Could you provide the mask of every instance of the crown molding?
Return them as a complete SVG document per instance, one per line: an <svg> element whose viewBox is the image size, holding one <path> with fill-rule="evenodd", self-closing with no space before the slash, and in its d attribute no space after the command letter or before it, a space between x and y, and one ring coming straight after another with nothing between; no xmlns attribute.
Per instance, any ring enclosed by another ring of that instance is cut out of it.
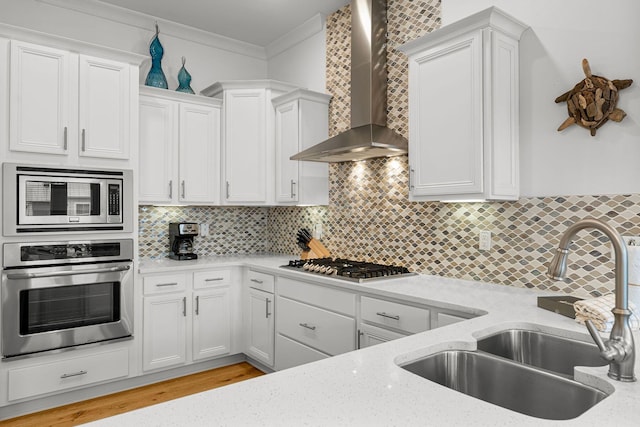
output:
<svg viewBox="0 0 640 427"><path fill-rule="evenodd" d="M81 13L139 29L145 30L151 33L155 32L155 22L159 23L163 34L190 42L194 42L211 47L264 60L267 59L266 49L260 46L233 39L170 21L95 0L36 0L42 3Z"/></svg>
<svg viewBox="0 0 640 427"><path fill-rule="evenodd" d="M275 40L266 47L266 57L271 58L287 50L312 36L325 30L326 16L321 14L317 14L286 34Z"/></svg>

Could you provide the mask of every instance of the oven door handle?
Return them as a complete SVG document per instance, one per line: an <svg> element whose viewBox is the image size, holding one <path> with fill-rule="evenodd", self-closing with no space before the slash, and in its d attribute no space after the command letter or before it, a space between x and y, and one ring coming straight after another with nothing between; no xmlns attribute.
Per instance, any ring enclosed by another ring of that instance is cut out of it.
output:
<svg viewBox="0 0 640 427"><path fill-rule="evenodd" d="M132 266L128 265L121 265L108 268L95 269L91 270L85 270L63 271L55 272L33 273L12 273L6 275L7 279L29 279L33 278L54 277L75 275L82 274L86 274L105 273L123 271L130 270Z"/></svg>

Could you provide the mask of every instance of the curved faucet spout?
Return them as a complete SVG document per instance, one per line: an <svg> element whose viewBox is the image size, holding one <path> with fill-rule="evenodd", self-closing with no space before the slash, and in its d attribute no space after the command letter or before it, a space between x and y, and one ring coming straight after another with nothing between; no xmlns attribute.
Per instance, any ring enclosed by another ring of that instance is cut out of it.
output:
<svg viewBox="0 0 640 427"><path fill-rule="evenodd" d="M599 347L604 358L610 362L608 376L620 381L635 381L634 371L635 349L632 333L629 324L630 311L628 307L628 265L626 244L620 234L611 226L599 220L592 218L586 218L575 223L566 230L561 239L558 249L548 267L547 276L555 280L561 280L565 277L567 266L567 258L571 241L578 232L584 229L597 229L607 236L611 242L615 253L615 306L612 310L614 317L614 324L608 341L603 343L594 327L588 327L589 331Z"/></svg>

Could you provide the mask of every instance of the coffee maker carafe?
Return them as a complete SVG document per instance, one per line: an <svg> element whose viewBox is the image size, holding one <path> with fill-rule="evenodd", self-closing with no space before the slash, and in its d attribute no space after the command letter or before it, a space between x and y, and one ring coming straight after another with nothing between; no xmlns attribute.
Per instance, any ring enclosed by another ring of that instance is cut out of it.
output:
<svg viewBox="0 0 640 427"><path fill-rule="evenodd" d="M182 223L170 223L169 226L170 252L169 256L171 259L182 260L190 260L197 259L197 254L193 253L193 238L199 234L199 227L197 223Z"/></svg>

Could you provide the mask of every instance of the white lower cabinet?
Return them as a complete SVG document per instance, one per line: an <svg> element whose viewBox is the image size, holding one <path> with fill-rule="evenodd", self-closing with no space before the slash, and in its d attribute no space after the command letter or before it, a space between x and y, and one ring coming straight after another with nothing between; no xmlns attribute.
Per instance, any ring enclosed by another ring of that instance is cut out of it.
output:
<svg viewBox="0 0 640 427"><path fill-rule="evenodd" d="M386 329L373 326L367 324L361 323L359 327L358 348L364 348L385 342L390 341L407 336L406 334L403 334Z"/></svg>
<svg viewBox="0 0 640 427"><path fill-rule="evenodd" d="M274 367L274 336L275 332L274 319L274 284L275 280L274 276L259 272L249 270L247 274L246 288L247 292L245 312L245 316L246 354L252 358L270 367Z"/></svg>
<svg viewBox="0 0 640 427"><path fill-rule="evenodd" d="M276 305L277 309L276 322L276 370L284 369L350 351L356 349L356 295L351 293L319 285L278 277Z"/></svg>
<svg viewBox="0 0 640 427"><path fill-rule="evenodd" d="M8 400L11 401L38 396L54 392L59 392L129 376L129 352L127 348L120 348L115 350L107 350L81 356L67 358L48 363L43 363L8 370Z"/></svg>
<svg viewBox="0 0 640 427"><path fill-rule="evenodd" d="M228 270L209 270L190 273L151 275L143 277L145 295L143 299L143 371L173 367L194 361L230 354L233 351L231 341L233 330L232 296L233 292L232 273Z"/></svg>

